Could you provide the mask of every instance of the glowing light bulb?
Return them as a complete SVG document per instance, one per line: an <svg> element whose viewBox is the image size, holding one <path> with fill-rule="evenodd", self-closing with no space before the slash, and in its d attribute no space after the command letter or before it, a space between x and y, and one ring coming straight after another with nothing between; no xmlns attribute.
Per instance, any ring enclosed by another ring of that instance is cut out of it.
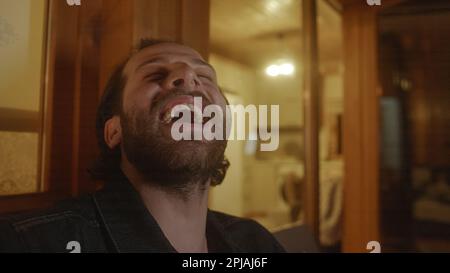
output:
<svg viewBox="0 0 450 273"><path fill-rule="evenodd" d="M294 71L294 69L295 69L293 65L289 63L285 63L279 66L280 74L285 75L292 75Z"/></svg>
<svg viewBox="0 0 450 273"><path fill-rule="evenodd" d="M266 74L271 77L276 77L282 75L288 76L293 74L295 70L295 68L293 64L289 63L282 63L284 64L276 65L274 64L267 67L266 70Z"/></svg>
<svg viewBox="0 0 450 273"><path fill-rule="evenodd" d="M280 70L278 65L270 65L270 66L266 68L266 74L272 77L276 77L280 74Z"/></svg>

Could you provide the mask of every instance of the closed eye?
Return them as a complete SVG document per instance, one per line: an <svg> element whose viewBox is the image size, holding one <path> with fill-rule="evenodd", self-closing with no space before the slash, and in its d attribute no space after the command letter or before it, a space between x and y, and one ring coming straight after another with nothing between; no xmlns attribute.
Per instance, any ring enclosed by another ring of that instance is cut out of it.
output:
<svg viewBox="0 0 450 273"><path fill-rule="evenodd" d="M145 79L149 81L159 81L163 80L166 76L166 73L162 72L153 72L155 73L151 73L145 76Z"/></svg>
<svg viewBox="0 0 450 273"><path fill-rule="evenodd" d="M201 74L197 76L200 78L201 78L205 79L209 81L213 81L211 77L207 75L203 75Z"/></svg>

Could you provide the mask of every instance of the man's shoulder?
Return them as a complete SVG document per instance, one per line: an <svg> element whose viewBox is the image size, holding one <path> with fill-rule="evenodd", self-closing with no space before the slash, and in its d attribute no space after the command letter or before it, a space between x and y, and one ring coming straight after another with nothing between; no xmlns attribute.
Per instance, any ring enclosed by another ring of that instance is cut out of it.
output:
<svg viewBox="0 0 450 273"><path fill-rule="evenodd" d="M15 230L23 230L56 222L67 221L79 221L89 223L95 223L95 215L89 196L82 196L82 197L64 200L51 207L44 209L28 211L25 211L0 215L0 223L4 224L8 223L13 226Z"/></svg>
<svg viewBox="0 0 450 273"><path fill-rule="evenodd" d="M65 200L48 209L20 212L0 215L0 252L4 251L9 252L37 252L45 249L51 251L59 252L64 251L68 240L74 240L81 239L88 229L98 227L95 217L95 212L88 196L78 198Z"/></svg>
<svg viewBox="0 0 450 273"><path fill-rule="evenodd" d="M214 211L210 211L217 223L226 235L238 248L244 252L286 252L275 238L272 233L256 221L251 219L234 216L225 213Z"/></svg>

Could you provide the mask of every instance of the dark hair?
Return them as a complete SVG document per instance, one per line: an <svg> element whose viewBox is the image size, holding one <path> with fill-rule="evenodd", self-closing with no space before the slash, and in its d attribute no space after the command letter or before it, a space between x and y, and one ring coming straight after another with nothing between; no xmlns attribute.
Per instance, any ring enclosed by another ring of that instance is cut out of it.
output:
<svg viewBox="0 0 450 273"><path fill-rule="evenodd" d="M93 165L89 170L91 177L96 180L108 180L117 176L120 172L121 151L119 146L111 150L104 140L104 127L106 122L114 116L120 114L122 109L122 96L127 80L123 72L126 65L133 56L145 48L164 43L178 43L173 41L152 39L142 39L127 58L117 66L109 78L97 109L96 124L96 134L100 152L99 156ZM212 185L217 185L222 182L229 166L228 160L224 159L221 166L212 174Z"/></svg>

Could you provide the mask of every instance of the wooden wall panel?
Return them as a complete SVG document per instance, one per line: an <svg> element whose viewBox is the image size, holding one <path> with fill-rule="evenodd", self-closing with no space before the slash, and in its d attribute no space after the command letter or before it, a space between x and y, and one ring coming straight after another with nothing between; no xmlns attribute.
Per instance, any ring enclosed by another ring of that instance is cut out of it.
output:
<svg viewBox="0 0 450 273"><path fill-rule="evenodd" d="M378 164L379 147L378 142L378 117L377 72L376 23L375 10L368 8L363 2L344 6L343 13L344 47L344 60L345 70L344 87L344 140L343 144L345 168L344 190L343 237L343 252L366 252L366 244L370 241L379 239Z"/></svg>
<svg viewBox="0 0 450 273"><path fill-rule="evenodd" d="M75 57L78 53L77 47L79 38L78 33L79 9L70 8L64 1L59 1L53 0L50 5L52 18L50 28L54 52L50 52L53 56L52 71L49 71L50 75L49 80L52 86L52 94L51 101L48 107L51 108L52 116L46 118L50 119L51 127L51 142L49 146L48 177L48 186L47 190L56 192L67 193L71 191L72 163L72 150L73 136L71 128L74 126L73 120L74 108L74 97L76 85L76 70L77 62Z"/></svg>
<svg viewBox="0 0 450 273"><path fill-rule="evenodd" d="M133 1L125 0L103 0L102 13L100 51L100 84L98 94L100 96L110 75L116 66L126 58L133 46Z"/></svg>
<svg viewBox="0 0 450 273"><path fill-rule="evenodd" d="M207 60L209 56L209 42L210 0L198 0L194 1L188 0L182 0L181 41L185 44L195 49Z"/></svg>
<svg viewBox="0 0 450 273"><path fill-rule="evenodd" d="M94 182L89 178L88 170L98 153L95 128L95 119L98 102L100 55L101 27L102 19L102 1L97 0L83 3L80 10L78 52L76 59L77 64L76 69L76 78L74 100L74 113L72 153L72 169L73 173L72 178L71 189L72 195L76 195L82 192L89 192L94 190L96 186Z"/></svg>

